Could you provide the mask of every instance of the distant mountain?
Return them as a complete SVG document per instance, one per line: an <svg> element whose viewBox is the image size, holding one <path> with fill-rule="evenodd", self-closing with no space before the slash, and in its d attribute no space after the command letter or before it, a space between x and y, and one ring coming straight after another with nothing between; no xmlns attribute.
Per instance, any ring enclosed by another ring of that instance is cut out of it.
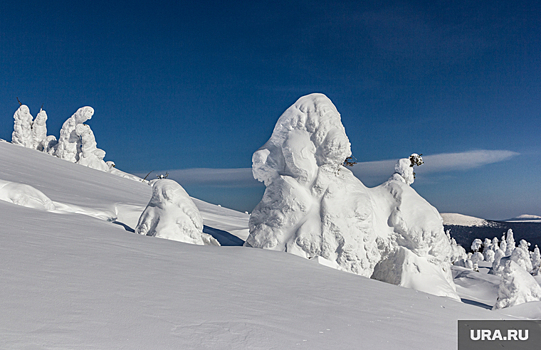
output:
<svg viewBox="0 0 541 350"><path fill-rule="evenodd" d="M455 213L442 213L441 215L444 221L444 227L446 231L449 230L452 237L467 250L469 250L472 242L475 238L481 239L498 237L499 240L505 232L509 229L513 230L515 241L518 243L522 239L524 239L532 244L531 251L535 245L541 246L541 217L533 215L522 215L516 218L505 221L493 221Z"/></svg>
<svg viewBox="0 0 541 350"><path fill-rule="evenodd" d="M475 227L494 226L494 222L487 221L487 220L475 217L465 215L456 213L441 213L444 223L444 225L450 225Z"/></svg>
<svg viewBox="0 0 541 350"><path fill-rule="evenodd" d="M510 219L506 220L506 222L532 222L541 223L541 216L534 215L528 214L524 214L517 217Z"/></svg>

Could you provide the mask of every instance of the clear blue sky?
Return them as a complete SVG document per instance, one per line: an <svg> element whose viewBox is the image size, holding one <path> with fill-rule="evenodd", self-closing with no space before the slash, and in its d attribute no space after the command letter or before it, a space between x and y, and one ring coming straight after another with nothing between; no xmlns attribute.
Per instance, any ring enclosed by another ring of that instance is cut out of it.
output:
<svg viewBox="0 0 541 350"><path fill-rule="evenodd" d="M300 96L314 92L326 93L339 110L358 162L393 160L416 152L428 156L481 150L506 152L486 153L491 161L480 161L461 170L419 168L415 189L442 212L459 212L498 220L525 213L541 215L541 1L316 1L83 1L22 1L3 1L0 11L0 138L10 140L18 97L36 115L42 103L48 114L48 133L58 136L61 125L79 107L90 104L96 111L90 123L100 147L107 152L106 160L114 160L119 168L133 173L200 168L250 168L252 153L266 142L280 114ZM245 178L246 172L229 172L231 181L215 176L192 176L198 172L192 169L191 177L180 171L178 180L194 196L242 210L251 210L260 198L264 188ZM389 175L363 179L371 187Z"/></svg>

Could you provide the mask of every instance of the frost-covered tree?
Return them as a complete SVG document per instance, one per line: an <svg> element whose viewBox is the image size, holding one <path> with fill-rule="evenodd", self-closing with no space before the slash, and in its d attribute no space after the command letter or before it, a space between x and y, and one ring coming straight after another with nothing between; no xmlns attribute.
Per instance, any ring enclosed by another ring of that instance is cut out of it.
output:
<svg viewBox="0 0 541 350"><path fill-rule="evenodd" d="M414 153L409 156L411 157L398 160L395 166L395 173L399 174L404 180L406 184L410 185L414 183L415 177L414 166L419 166L425 163L424 162L421 156L415 153Z"/></svg>
<svg viewBox="0 0 541 350"><path fill-rule="evenodd" d="M519 247L526 251L529 251L529 248L530 246L532 244L523 239L521 239L519 243Z"/></svg>
<svg viewBox="0 0 541 350"><path fill-rule="evenodd" d="M487 249L483 254L486 262L492 264L494 261L495 255L495 251L491 249Z"/></svg>
<svg viewBox="0 0 541 350"><path fill-rule="evenodd" d="M526 271L530 273L532 270L532 265L530 257L529 251L521 246L519 246L514 249L510 256L510 259L514 261Z"/></svg>
<svg viewBox="0 0 541 350"><path fill-rule="evenodd" d="M494 237L492 241L491 249L495 252L499 247L499 239L496 237Z"/></svg>
<svg viewBox="0 0 541 350"><path fill-rule="evenodd" d="M452 252L450 260L452 264L458 261L467 257L467 254L465 250L462 246L457 244L456 240L454 238L450 238ZM448 237L450 237L449 233L448 232Z"/></svg>
<svg viewBox="0 0 541 350"><path fill-rule="evenodd" d="M481 252L477 251L472 255L471 259L473 263L478 265L478 263L484 261L484 256Z"/></svg>
<svg viewBox="0 0 541 350"><path fill-rule="evenodd" d="M515 249L516 245L514 238L514 235L512 229L508 229L506 236L506 251L505 249L506 256L510 256L514 249Z"/></svg>
<svg viewBox="0 0 541 350"><path fill-rule="evenodd" d="M499 247L502 252L506 255L507 247L507 243L503 236L502 239L500 243L500 247Z"/></svg>
<svg viewBox="0 0 541 350"><path fill-rule="evenodd" d="M152 188L152 196L147 206L140 217L136 229L137 234L151 236L193 244L202 245L220 245L216 239L209 235L202 232L203 228L203 222L199 211L185 190L176 182L172 180L165 179L161 180L155 180L151 182Z"/></svg>
<svg viewBox="0 0 541 350"><path fill-rule="evenodd" d="M392 283L414 288L421 288L420 280L432 276L434 282L422 285L433 289L428 292L457 297L450 270L451 244L444 231L441 217L437 211L408 185L412 182L412 161L408 158L399 161L396 173L386 182L377 188L369 189L342 164L351 154L350 144L337 109L324 94L312 94L300 98L297 102L285 111L279 119L270 138L252 157L252 170L255 178L265 184L266 189L262 199L250 215L249 232L244 246L284 251L308 258L320 257L335 263L340 269Z"/></svg>
<svg viewBox="0 0 541 350"><path fill-rule="evenodd" d="M488 238L485 238L483 242L483 252L484 254L487 250L492 249L492 240Z"/></svg>
<svg viewBox="0 0 541 350"><path fill-rule="evenodd" d="M109 166L102 160L105 156L105 151L97 148L97 144L93 133L89 125L83 124L77 124L75 131L76 135L80 138L81 145L77 163L85 166L103 171L109 171Z"/></svg>
<svg viewBox="0 0 541 350"><path fill-rule="evenodd" d="M531 255L532 266L535 271L539 270L539 269L541 265L541 256L539 247L536 244L535 247Z"/></svg>
<svg viewBox="0 0 541 350"><path fill-rule="evenodd" d="M501 275L502 279L499 288L497 301L493 307L493 309L500 309L513 306L532 301L541 301L541 287L533 277L513 260L506 258Z"/></svg>
<svg viewBox="0 0 541 350"><path fill-rule="evenodd" d="M33 118L27 105L21 105L14 114L14 130L12 134L12 143L23 146L27 148L33 148L34 144L32 134L32 128Z"/></svg>
<svg viewBox="0 0 541 350"><path fill-rule="evenodd" d="M478 252L481 247L483 242L479 239L477 238L472 242L471 246L471 250L474 252Z"/></svg>
<svg viewBox="0 0 541 350"><path fill-rule="evenodd" d="M46 127L47 116L46 112L41 108L40 111L33 122L32 127L33 148L40 151L44 151L48 145L47 138L47 125Z"/></svg>
<svg viewBox="0 0 541 350"><path fill-rule="evenodd" d="M500 265L501 259L505 257L505 254L503 250L498 248L498 250L497 248L494 255L494 259L492 265L492 273L495 275L497 270L499 265Z"/></svg>
<svg viewBox="0 0 541 350"><path fill-rule="evenodd" d="M55 155L59 158L67 160L74 163L78 160L81 143L79 135L77 135L76 130L77 125L82 124L93 117L94 111L92 107L87 106L79 109L69 118L63 124L55 151Z"/></svg>

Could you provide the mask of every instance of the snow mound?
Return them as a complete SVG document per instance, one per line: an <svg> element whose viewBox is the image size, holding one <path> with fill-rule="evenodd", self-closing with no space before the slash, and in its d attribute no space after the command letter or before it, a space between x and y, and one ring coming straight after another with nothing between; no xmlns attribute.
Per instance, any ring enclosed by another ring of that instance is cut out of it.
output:
<svg viewBox="0 0 541 350"><path fill-rule="evenodd" d="M0 200L1 200L22 206L32 208L49 211L53 211L56 209L54 204L49 197L48 197L40 191L29 185L19 183L0 180Z"/></svg>
<svg viewBox="0 0 541 350"><path fill-rule="evenodd" d="M414 180L413 165L422 165L422 158L416 154L398 161L395 174L383 185L370 190L343 165L345 159L351 155L350 144L337 109L324 94L311 94L301 98L282 114L268 142L253 154L253 177L265 183L266 189L263 198L250 215L249 232L245 246L284 251L307 258L321 257L337 265L340 269L368 277L372 276L383 281L420 289L430 293L458 298L454 289L450 267L452 250L449 238L445 235L441 218L438 212L409 186ZM409 266L421 266L430 273L420 275Z"/></svg>
<svg viewBox="0 0 541 350"><path fill-rule="evenodd" d="M443 220L444 225L468 226L473 227L477 227L490 226L490 224L487 220L480 218L465 215L456 213L440 213Z"/></svg>
<svg viewBox="0 0 541 350"><path fill-rule="evenodd" d="M199 245L214 245L219 246L218 241L208 234L202 232L203 228L203 221L197 208L186 192L179 184L172 180L164 179L151 181L152 189L152 196L150 201L140 217L135 232L141 235L154 236L161 238Z"/></svg>
<svg viewBox="0 0 541 350"><path fill-rule="evenodd" d="M438 265L431 263L427 257L421 257L415 254L410 250L403 247L399 247L377 265L371 278L408 288L418 290L435 295L448 297L459 300L454 283L449 281L446 275L442 273Z"/></svg>

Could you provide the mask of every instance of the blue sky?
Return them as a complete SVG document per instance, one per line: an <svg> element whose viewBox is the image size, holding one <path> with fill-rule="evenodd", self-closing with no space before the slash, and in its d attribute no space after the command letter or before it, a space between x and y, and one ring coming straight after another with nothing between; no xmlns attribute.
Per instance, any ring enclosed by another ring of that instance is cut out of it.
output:
<svg viewBox="0 0 541 350"><path fill-rule="evenodd" d="M98 146L107 152L106 160L114 160L119 168L132 173L169 172L195 197L249 212L261 197L264 187L248 177L252 153L268 140L278 116L302 95L322 91L336 104L359 163L353 171L370 187L389 177L383 169L397 159L415 152L441 160L450 154L461 155L456 167L430 166L430 157L418 171L415 189L442 212L458 212L493 219L503 219L525 213L541 215L541 9L539 1L210 1L42 1L4 1L0 14L0 138L10 140L18 97L36 115L42 103L48 114L48 133L58 136L62 123L81 106L90 105L96 110L89 124L96 135Z"/></svg>

